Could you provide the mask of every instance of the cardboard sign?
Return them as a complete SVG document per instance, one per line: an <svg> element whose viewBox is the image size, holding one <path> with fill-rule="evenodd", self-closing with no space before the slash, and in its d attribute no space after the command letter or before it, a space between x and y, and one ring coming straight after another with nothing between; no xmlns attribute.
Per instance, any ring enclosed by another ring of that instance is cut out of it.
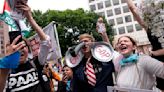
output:
<svg viewBox="0 0 164 92"><path fill-rule="evenodd" d="M53 60L57 61L57 60L62 58L60 46L58 38L58 35L55 22L52 22L44 28L43 27L43 32L44 30L45 34L49 35L50 39L51 37L52 46L50 50L49 49L49 53L47 57L47 60ZM39 41L40 42L39 36L37 34L28 39L30 41L31 49L32 47L32 52L34 57L38 55L40 45Z"/></svg>

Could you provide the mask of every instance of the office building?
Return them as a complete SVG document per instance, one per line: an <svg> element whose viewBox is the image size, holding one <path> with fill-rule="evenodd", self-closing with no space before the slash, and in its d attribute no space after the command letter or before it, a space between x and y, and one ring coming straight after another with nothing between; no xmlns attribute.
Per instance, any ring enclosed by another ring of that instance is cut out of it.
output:
<svg viewBox="0 0 164 92"><path fill-rule="evenodd" d="M147 37L146 33L137 22L130 11L126 3L126 0L89 0L89 6L91 11L93 11L101 16L104 16L108 23L108 24L113 26L114 36L114 41L113 43L115 44L117 40L117 38L123 35L129 35L133 37L136 40L139 47L139 51L145 52L146 54L150 46L150 44ZM137 3L136 0L133 0L135 4Z"/></svg>
<svg viewBox="0 0 164 92"><path fill-rule="evenodd" d="M0 21L0 57L4 56L6 53L6 45L9 40L8 34L9 28L7 24L6 24L2 21Z"/></svg>

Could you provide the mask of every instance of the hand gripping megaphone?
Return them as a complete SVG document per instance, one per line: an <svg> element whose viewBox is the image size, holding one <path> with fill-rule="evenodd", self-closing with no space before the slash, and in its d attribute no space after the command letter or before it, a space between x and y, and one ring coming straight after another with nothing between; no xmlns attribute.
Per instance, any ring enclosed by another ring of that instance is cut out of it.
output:
<svg viewBox="0 0 164 92"><path fill-rule="evenodd" d="M107 62L111 61L111 60L113 57L113 51L114 53L113 47L109 44L105 42L93 42L91 46L91 50L92 56L96 59L101 62ZM85 44L84 42L81 43L76 46L72 47L71 48L67 50L65 58L66 64L70 67L74 67L78 65L81 61L84 55L81 51L81 48L86 45Z"/></svg>

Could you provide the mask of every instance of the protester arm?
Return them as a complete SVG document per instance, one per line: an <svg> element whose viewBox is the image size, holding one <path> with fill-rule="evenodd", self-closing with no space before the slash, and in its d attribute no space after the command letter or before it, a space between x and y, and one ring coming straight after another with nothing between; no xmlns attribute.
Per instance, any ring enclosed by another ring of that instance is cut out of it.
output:
<svg viewBox="0 0 164 92"><path fill-rule="evenodd" d="M49 37L44 33L42 28L38 25L34 19L33 19L30 7L29 7L25 1L22 1L22 4L18 5L17 4L17 8L23 11L24 13L24 15L27 19L30 24L34 29L40 38L41 42L40 44L40 48L38 58L41 65L44 65L46 61L49 50L51 46L50 41L50 37Z"/></svg>
<svg viewBox="0 0 164 92"><path fill-rule="evenodd" d="M23 2L25 3L23 5L19 5L20 9L24 11L24 14L30 24L37 33L42 41L46 40L46 34L44 33L42 28L37 24L32 15L30 7L26 4L28 3Z"/></svg>
<svg viewBox="0 0 164 92"><path fill-rule="evenodd" d="M149 56L144 56L142 61L141 62L144 67L145 70L149 73L153 75L154 74L159 77L164 79L164 63L161 62Z"/></svg>
<svg viewBox="0 0 164 92"><path fill-rule="evenodd" d="M139 24L147 31L147 26L144 21L140 16L137 8L133 2L132 0L126 0L128 6L133 15Z"/></svg>
<svg viewBox="0 0 164 92"><path fill-rule="evenodd" d="M108 36L106 32L106 28L104 22L103 24L104 28L105 28L103 32L98 32L99 27L100 26L96 25L96 30L101 36L104 42L110 43Z"/></svg>
<svg viewBox="0 0 164 92"><path fill-rule="evenodd" d="M3 92L3 90L5 86L6 81L8 76L8 74L10 70L11 69L0 69L0 77L1 75L0 80L0 84L1 84L0 88L0 92Z"/></svg>
<svg viewBox="0 0 164 92"><path fill-rule="evenodd" d="M42 28L37 24L32 15L30 7L28 6L26 1L25 0L20 2L22 3L17 5L16 4L16 8L19 10L22 10L23 12L23 14L27 19L30 24L37 33L42 41L46 40L46 34L44 33Z"/></svg>
<svg viewBox="0 0 164 92"><path fill-rule="evenodd" d="M150 51L150 52L152 56L160 56L164 55L164 49L160 49L155 51Z"/></svg>
<svg viewBox="0 0 164 92"><path fill-rule="evenodd" d="M103 32L101 35L102 38L104 42L110 43L108 36L106 32Z"/></svg>
<svg viewBox="0 0 164 92"><path fill-rule="evenodd" d="M47 56L49 52L49 50L51 47L50 37L43 32L43 30L36 22L33 18L31 12L31 10L29 9L26 14L25 14L27 19L31 25L37 33L40 38L41 42L40 41L40 46L39 51L38 58L41 65L44 65L47 60L46 61L47 57ZM27 9L29 8L27 4L26 3Z"/></svg>
<svg viewBox="0 0 164 92"><path fill-rule="evenodd" d="M52 75L52 78L58 81L61 81L61 78L59 74L53 70L52 65L53 64L49 64L49 68Z"/></svg>
<svg viewBox="0 0 164 92"><path fill-rule="evenodd" d="M47 58L49 51L51 47L51 43L50 38L47 34L47 36L46 40L40 42L40 46L38 55L38 59L41 65L44 65L47 60Z"/></svg>
<svg viewBox="0 0 164 92"><path fill-rule="evenodd" d="M19 64L20 54L21 53L17 51L20 50L23 46L24 48L25 44L24 42L20 42L17 44L16 44L19 39L21 36L19 36L15 38L11 44L7 44L6 47L6 55L8 55L2 58L0 58L0 86L1 84L0 88L0 92L2 92L4 88L8 75L8 74L11 68L12 69L17 68Z"/></svg>

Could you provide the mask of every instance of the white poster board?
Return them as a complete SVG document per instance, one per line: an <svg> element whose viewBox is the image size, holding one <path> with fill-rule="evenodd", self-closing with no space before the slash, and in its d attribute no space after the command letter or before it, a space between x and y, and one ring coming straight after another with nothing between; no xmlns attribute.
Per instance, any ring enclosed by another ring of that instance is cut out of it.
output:
<svg viewBox="0 0 164 92"><path fill-rule="evenodd" d="M52 46L47 57L47 59L48 61L53 60L57 61L57 60L62 58L61 50L60 47L58 38L58 34L56 29L56 25L55 22L52 22L44 28L43 29L43 30L46 34L50 36L52 44ZM39 42L40 40L37 34L32 37L30 38L29 39L32 50L33 55L34 57L38 55L39 47L40 46Z"/></svg>
<svg viewBox="0 0 164 92"><path fill-rule="evenodd" d="M107 91L110 92L156 92L152 90L139 89L135 88L122 88L114 86L115 87L111 86L107 86Z"/></svg>

